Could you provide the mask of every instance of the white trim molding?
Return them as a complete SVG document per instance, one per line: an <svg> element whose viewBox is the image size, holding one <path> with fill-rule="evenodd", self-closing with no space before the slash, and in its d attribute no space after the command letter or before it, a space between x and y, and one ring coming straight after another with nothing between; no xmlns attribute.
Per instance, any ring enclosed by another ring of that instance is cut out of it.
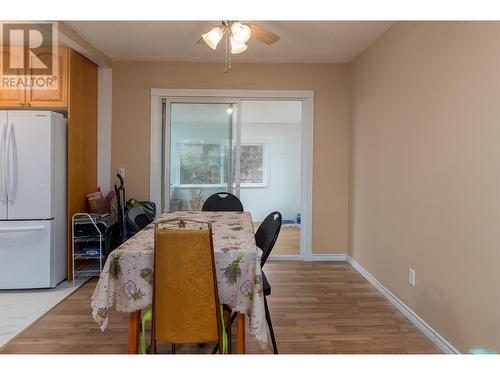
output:
<svg viewBox="0 0 500 375"><path fill-rule="evenodd" d="M314 141L313 137L314 125L314 103L313 92L310 91L308 96L302 97L302 118L301 141L301 175L301 221L300 242L301 256L306 260L312 256L312 223L313 217L312 213L313 197L313 155Z"/></svg>
<svg viewBox="0 0 500 375"><path fill-rule="evenodd" d="M323 261L342 262L346 262L346 258L347 254L342 253L330 254L323 254L311 254L303 259L303 260L307 261ZM302 256L298 255L282 255L278 254L274 255L271 254L269 257L269 260L302 260Z"/></svg>
<svg viewBox="0 0 500 375"><path fill-rule="evenodd" d="M346 254L344 253L328 254L324 254L318 253L320 254L308 254L310 255L303 260L308 261L329 261L342 262L346 262Z"/></svg>
<svg viewBox="0 0 500 375"><path fill-rule="evenodd" d="M268 259L269 260L302 260L302 257L299 255L295 255L289 254L291 255L282 255L280 254L272 255L272 252Z"/></svg>
<svg viewBox="0 0 500 375"><path fill-rule="evenodd" d="M460 352L448 342L434 329L412 310L399 299L388 289L383 285L355 260L347 253L347 262L357 271L395 307L399 311L408 319L445 354L460 354Z"/></svg>
<svg viewBox="0 0 500 375"><path fill-rule="evenodd" d="M208 89L165 89L151 88L151 96L166 97L208 97L231 98L239 98L246 99L259 98L264 99L271 98L276 101L278 98L297 99L314 98L314 90L230 90Z"/></svg>
<svg viewBox="0 0 500 375"><path fill-rule="evenodd" d="M159 97L151 97L151 118L150 141L150 201L154 202L157 208L157 214L161 214L161 207L162 197L161 186L163 173L162 168L163 155L162 154L162 143L163 139L162 124L162 99ZM166 153L165 157L168 158L163 162L170 164L170 154ZM166 111L170 111L168 107Z"/></svg>
<svg viewBox="0 0 500 375"><path fill-rule="evenodd" d="M65 45L75 50L95 63L101 67L112 67L113 60L106 55L101 51L96 48L79 34L65 22L61 21L58 21L57 24L59 35L59 39L60 43Z"/></svg>
<svg viewBox="0 0 500 375"><path fill-rule="evenodd" d="M98 184L101 188L102 194L107 194L111 189L111 184L113 173L111 173L111 148L112 126L112 68L99 67L98 70Z"/></svg>

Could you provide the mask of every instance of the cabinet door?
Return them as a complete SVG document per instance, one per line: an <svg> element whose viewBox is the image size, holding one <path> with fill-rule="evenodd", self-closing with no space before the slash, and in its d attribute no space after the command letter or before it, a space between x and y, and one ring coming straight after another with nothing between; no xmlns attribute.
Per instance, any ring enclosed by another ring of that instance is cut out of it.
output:
<svg viewBox="0 0 500 375"><path fill-rule="evenodd" d="M68 101L68 50L65 48L60 48L57 52L57 58L58 62L57 67L57 72L51 77L41 77L42 86L35 85L28 89L27 88L26 97L27 106L37 108L66 108ZM47 79L51 79L52 87L48 84L44 84ZM50 50L45 53L51 55L52 55L52 51Z"/></svg>
<svg viewBox="0 0 500 375"><path fill-rule="evenodd" d="M8 52L4 52L4 50L0 45L0 107L5 108L20 108L24 106L26 97L25 94L25 86L19 83L24 81L24 77L15 75L3 76L3 56ZM22 57L19 57L18 60L21 61Z"/></svg>

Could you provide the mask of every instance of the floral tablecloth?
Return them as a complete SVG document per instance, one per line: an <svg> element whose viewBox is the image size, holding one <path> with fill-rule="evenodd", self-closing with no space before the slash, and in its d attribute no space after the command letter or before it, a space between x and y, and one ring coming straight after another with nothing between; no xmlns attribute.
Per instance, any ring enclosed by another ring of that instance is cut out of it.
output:
<svg viewBox="0 0 500 375"><path fill-rule="evenodd" d="M228 305L233 311L246 314L249 318L249 329L263 345L267 343L267 326L265 315L262 285L262 273L260 265L262 251L256 247L251 215L247 212L207 212L181 211L172 213L163 214L160 219L166 219L179 217L212 222L213 241L220 302ZM113 251L108 257L91 300L92 316L103 332L107 328L109 317L109 309L114 306L117 311L130 312L145 308L152 304L152 278L154 239L154 226L151 224Z"/></svg>

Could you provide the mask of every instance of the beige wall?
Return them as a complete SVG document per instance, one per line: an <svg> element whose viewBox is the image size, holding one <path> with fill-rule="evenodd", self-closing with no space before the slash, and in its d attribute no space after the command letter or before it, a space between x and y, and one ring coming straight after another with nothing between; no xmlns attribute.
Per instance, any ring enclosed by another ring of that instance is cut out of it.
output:
<svg viewBox="0 0 500 375"><path fill-rule="evenodd" d="M313 238L312 245L314 253L345 253L347 248L347 235L349 104L349 69L347 65L337 64L234 64L231 72L225 75L223 63L117 62L113 65L113 113L111 169L114 177L117 167L125 167L127 196L142 199L149 199L150 102L150 88L188 89L281 89L314 90L314 170L313 193Z"/></svg>
<svg viewBox="0 0 500 375"><path fill-rule="evenodd" d="M397 23L352 64L351 128L352 134L351 211L352 254L355 259L458 349L464 352L476 345L500 349L500 23ZM408 266L416 270L416 288L408 286Z"/></svg>

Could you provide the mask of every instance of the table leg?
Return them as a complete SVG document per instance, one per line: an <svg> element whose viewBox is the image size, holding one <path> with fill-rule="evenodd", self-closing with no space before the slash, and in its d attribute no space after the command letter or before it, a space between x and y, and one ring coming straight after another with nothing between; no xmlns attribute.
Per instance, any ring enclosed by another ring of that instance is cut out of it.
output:
<svg viewBox="0 0 500 375"><path fill-rule="evenodd" d="M139 338L140 334L141 316L141 310L137 310L129 314L129 318L128 341L128 354L139 354Z"/></svg>
<svg viewBox="0 0 500 375"><path fill-rule="evenodd" d="M237 354L245 354L245 319L246 315L238 312L237 315Z"/></svg>

